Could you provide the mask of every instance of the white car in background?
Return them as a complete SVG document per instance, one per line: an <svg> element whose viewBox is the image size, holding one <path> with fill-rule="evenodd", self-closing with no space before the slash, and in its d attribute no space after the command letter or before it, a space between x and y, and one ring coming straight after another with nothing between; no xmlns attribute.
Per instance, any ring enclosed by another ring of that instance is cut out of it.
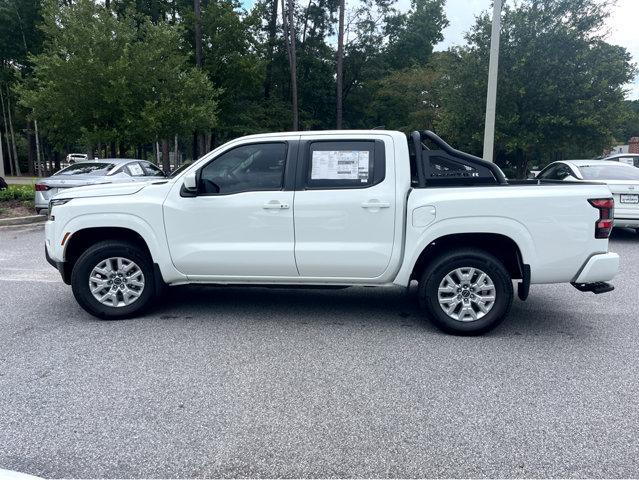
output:
<svg viewBox="0 0 639 480"><path fill-rule="evenodd" d="M626 153L624 154L618 154L612 155L602 160L619 162L637 167L639 167L639 154Z"/></svg>
<svg viewBox="0 0 639 480"><path fill-rule="evenodd" d="M621 227L634 228L639 232L639 169L629 164L617 161L603 160L567 160L551 163L535 177L541 180L581 181L588 182L601 182L607 184L613 194L615 203L614 208L614 227Z"/></svg>
<svg viewBox="0 0 639 480"><path fill-rule="evenodd" d="M37 213L48 210L50 200L58 193L70 188L103 184L137 182L141 182L165 178L164 172L156 166L148 161L133 159L120 159L93 160L74 163L49 177L39 180L35 185L35 208Z"/></svg>
<svg viewBox="0 0 639 480"><path fill-rule="evenodd" d="M70 165L71 165L77 162L86 161L88 160L88 155L86 154L75 153L71 153L66 156L66 163Z"/></svg>

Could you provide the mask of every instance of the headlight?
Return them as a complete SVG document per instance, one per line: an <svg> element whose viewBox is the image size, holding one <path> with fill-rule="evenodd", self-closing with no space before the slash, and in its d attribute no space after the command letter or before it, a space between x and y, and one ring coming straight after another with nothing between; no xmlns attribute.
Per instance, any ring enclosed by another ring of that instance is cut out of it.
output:
<svg viewBox="0 0 639 480"><path fill-rule="evenodd" d="M48 217L50 220L54 220L54 218L52 215L52 211L53 207L63 205L67 203L73 199L69 198L67 199L54 199L50 200L48 208Z"/></svg>

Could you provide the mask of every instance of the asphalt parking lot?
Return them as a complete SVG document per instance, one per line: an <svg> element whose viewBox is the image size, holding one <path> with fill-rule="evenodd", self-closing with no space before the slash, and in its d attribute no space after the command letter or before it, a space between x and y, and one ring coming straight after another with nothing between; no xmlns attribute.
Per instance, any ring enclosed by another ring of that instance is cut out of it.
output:
<svg viewBox="0 0 639 480"><path fill-rule="evenodd" d="M613 293L599 296L578 292L569 285L533 287L528 302L516 301L509 319L497 330L480 338L452 337L435 331L401 289L292 290L255 288L181 287L173 290L157 309L137 320L105 322L92 318L77 306L70 290L43 258L43 227L0 229L0 467L46 477L485 477L639 477L639 270L639 236L631 231L615 231L611 248L622 256L622 270Z"/></svg>

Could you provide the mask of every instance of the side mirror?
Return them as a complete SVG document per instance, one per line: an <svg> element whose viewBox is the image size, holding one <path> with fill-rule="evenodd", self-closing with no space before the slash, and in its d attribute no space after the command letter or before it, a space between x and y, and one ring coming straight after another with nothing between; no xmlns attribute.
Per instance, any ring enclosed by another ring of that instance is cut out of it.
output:
<svg viewBox="0 0 639 480"><path fill-rule="evenodd" d="M197 189L197 185L196 172L189 172L189 173L185 175L183 183L183 188L190 193L196 193Z"/></svg>

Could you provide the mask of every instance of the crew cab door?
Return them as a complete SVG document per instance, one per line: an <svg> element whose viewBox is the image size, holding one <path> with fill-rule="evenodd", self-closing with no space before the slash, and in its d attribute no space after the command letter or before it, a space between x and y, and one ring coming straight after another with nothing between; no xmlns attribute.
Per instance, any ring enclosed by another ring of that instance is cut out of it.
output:
<svg viewBox="0 0 639 480"><path fill-rule="evenodd" d="M295 255L299 272L302 277L321 277L367 279L381 276L388 268L393 250L395 227L395 188L394 153L391 140L374 139L359 136L330 138L325 137L300 142L300 160L298 167L294 208L295 212Z"/></svg>
<svg viewBox="0 0 639 480"><path fill-rule="evenodd" d="M172 262L178 270L193 279L241 277L289 277L298 275L294 257L293 204L293 176L289 189L285 185L286 171L294 166L297 150L297 141L266 141L268 142L245 143L229 147L202 166L197 173L197 192L185 192L181 182L176 183L164 204L165 228Z"/></svg>

